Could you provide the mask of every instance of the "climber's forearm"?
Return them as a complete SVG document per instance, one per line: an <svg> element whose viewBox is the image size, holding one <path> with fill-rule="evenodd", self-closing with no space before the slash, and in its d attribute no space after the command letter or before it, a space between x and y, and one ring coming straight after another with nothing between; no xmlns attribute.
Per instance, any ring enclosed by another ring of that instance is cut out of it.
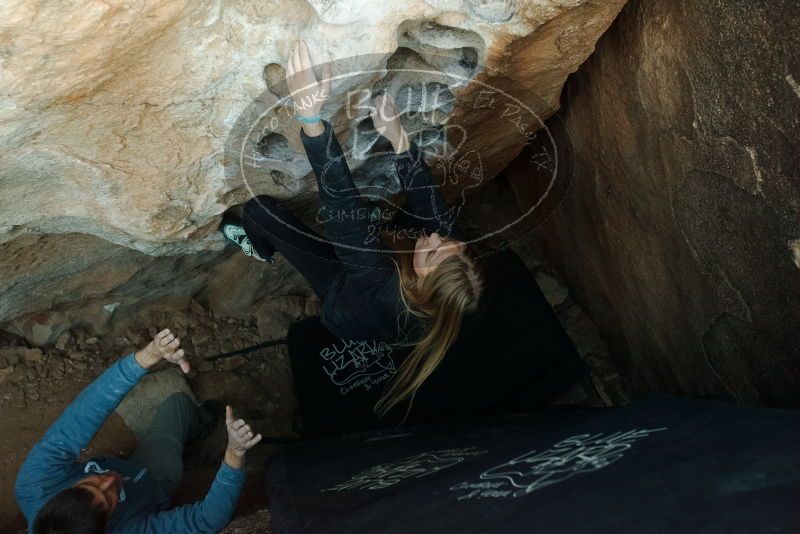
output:
<svg viewBox="0 0 800 534"><path fill-rule="evenodd" d="M325 128L321 121L317 121L313 123L304 123L302 127L305 134L311 137L315 137L320 135L324 132Z"/></svg>
<svg viewBox="0 0 800 534"><path fill-rule="evenodd" d="M369 220L370 207L362 198L354 182L341 146L329 121L323 119L321 123L325 130L315 137L308 132L305 124L299 133L310 165L316 177L321 205L318 214L318 221L324 224L326 237L331 243L345 270L363 272L365 268L375 267L384 257L376 251L374 245L366 247L374 237L369 225L374 224Z"/></svg>
<svg viewBox="0 0 800 534"><path fill-rule="evenodd" d="M323 131L317 135L313 136L306 131L306 125L300 130L300 135L308 160L317 180L320 202L323 208L333 213L354 212L366 207L355 184L345 156L329 121L323 119L320 123ZM345 225L349 227L352 221L348 220ZM337 221L329 221L329 222L336 225ZM331 238L332 234L327 235Z"/></svg>

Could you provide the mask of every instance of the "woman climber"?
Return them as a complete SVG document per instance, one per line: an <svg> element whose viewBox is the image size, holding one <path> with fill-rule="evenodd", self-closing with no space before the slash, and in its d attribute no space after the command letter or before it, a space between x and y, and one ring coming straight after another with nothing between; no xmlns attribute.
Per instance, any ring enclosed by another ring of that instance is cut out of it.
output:
<svg viewBox="0 0 800 534"><path fill-rule="evenodd" d="M409 137L400 122L394 101L390 95L377 96L370 114L376 130L390 141L395 154L394 161L407 202L395 225L417 224L420 237L403 247L398 239L391 240L391 247L371 243L374 225L369 216L371 206L359 194L331 125L318 114L330 91L330 64L325 66L321 83L314 74L305 41L295 41L287 66L287 82L295 104L295 116L302 124L300 136L318 183L321 209L327 214L324 218L325 237L314 232L274 198L262 195L252 199L245 205L241 221L226 219L221 228L226 237L240 246L246 254L260 260L271 260L276 250L305 277L322 303L321 321L329 331L340 338L378 340L394 343L412 343L414 347L374 407L380 417L398 403L412 396L439 364L457 337L464 315L476 310L483 286L481 275L465 244L450 236L450 223L445 221L448 211L441 194L415 143Z"/></svg>

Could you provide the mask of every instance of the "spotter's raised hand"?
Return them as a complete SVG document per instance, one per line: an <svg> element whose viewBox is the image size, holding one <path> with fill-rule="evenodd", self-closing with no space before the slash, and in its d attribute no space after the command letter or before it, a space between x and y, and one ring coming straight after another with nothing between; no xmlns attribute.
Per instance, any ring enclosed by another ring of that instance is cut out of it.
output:
<svg viewBox="0 0 800 534"><path fill-rule="evenodd" d="M188 373L190 369L189 361L186 359L184 350L180 346L180 339L172 332L168 329L164 329L155 335L154 339L144 348L136 352L135 358L140 365L148 370L162 360L166 360L179 366L184 373Z"/></svg>

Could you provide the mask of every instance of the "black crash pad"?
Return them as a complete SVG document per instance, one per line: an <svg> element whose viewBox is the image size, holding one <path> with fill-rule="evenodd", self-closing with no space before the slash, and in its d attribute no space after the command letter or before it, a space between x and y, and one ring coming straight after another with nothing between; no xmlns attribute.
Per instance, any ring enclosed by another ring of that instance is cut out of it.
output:
<svg viewBox="0 0 800 534"><path fill-rule="evenodd" d="M578 381L587 371L557 317L522 261L512 251L501 251L480 259L486 274L486 291L479 312L464 320L460 334L440 365L417 392L407 422L419 423L531 410L540 407ZM382 391L411 350L374 341L356 340L340 340L325 329L316 317L292 325L287 336L292 368L306 435L324 435L394 425L403 419L409 404L400 404L380 422L372 410Z"/></svg>
<svg viewBox="0 0 800 534"><path fill-rule="evenodd" d="M663 533L800 532L800 412L658 395L618 409L552 408L527 415L415 428L398 434L383 430L303 443L279 452L268 465L266 490L270 499L273 531L277 534L312 533L438 533Z"/></svg>

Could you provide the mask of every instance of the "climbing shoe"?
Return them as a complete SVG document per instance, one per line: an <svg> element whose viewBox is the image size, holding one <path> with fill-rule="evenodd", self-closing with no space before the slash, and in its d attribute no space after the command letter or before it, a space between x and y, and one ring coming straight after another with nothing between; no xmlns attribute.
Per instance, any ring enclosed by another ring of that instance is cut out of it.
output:
<svg viewBox="0 0 800 534"><path fill-rule="evenodd" d="M274 263L274 257L262 258L258 253L241 225L235 220L231 218L229 219L223 219L220 229L226 238L226 239L240 247L246 256L250 256L258 260L270 263Z"/></svg>

